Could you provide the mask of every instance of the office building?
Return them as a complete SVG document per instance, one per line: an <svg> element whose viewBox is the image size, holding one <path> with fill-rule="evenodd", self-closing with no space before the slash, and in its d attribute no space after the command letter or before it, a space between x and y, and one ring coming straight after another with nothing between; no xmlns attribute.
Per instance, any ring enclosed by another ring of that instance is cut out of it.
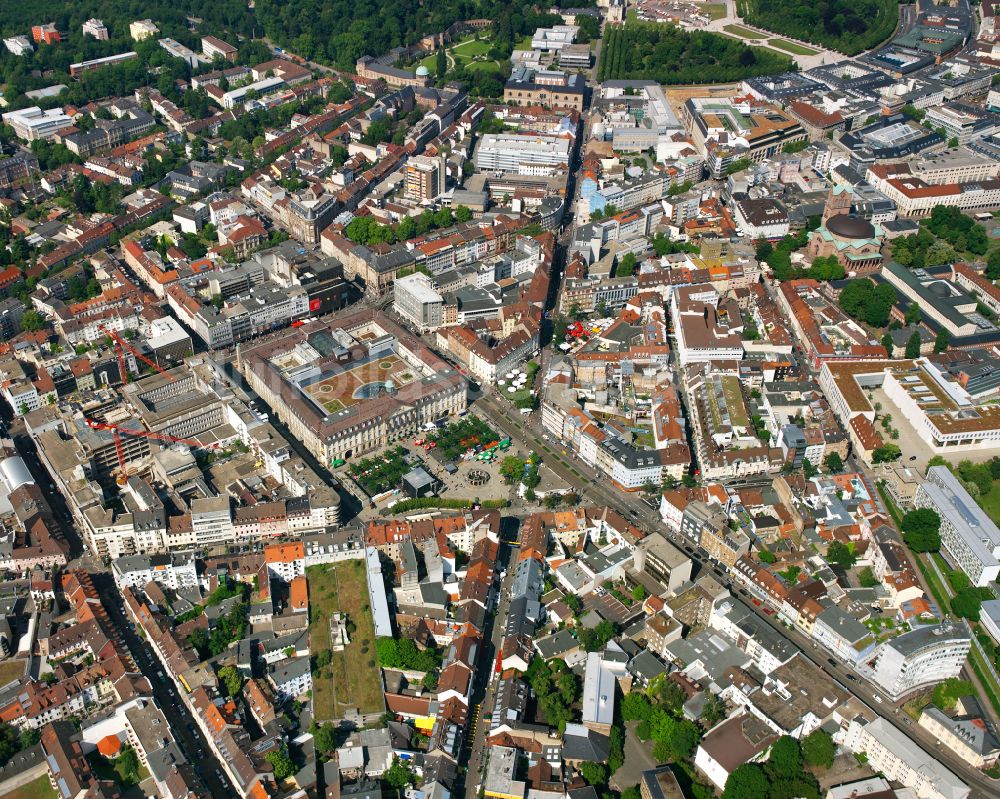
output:
<svg viewBox="0 0 1000 799"><path fill-rule="evenodd" d="M918 488L914 503L915 508L929 508L937 512L941 520L940 532L942 550L951 563L966 573L975 586L984 587L1000 578L1000 530L946 466L935 466L928 469L926 482Z"/></svg>
<svg viewBox="0 0 1000 799"><path fill-rule="evenodd" d="M67 115L58 107L44 112L37 106L30 107L2 114L3 121L12 127L17 137L25 141L46 140L51 139L59 130L73 125L73 119Z"/></svg>
<svg viewBox="0 0 1000 799"><path fill-rule="evenodd" d="M539 70L528 67L517 67L504 87L504 103L520 106L540 106L583 111L586 92L586 82L581 74L570 74L559 71Z"/></svg>
<svg viewBox="0 0 1000 799"><path fill-rule="evenodd" d="M210 60L218 55L226 61L233 63L237 61L238 49L234 46L214 36L204 36L201 41L203 54Z"/></svg>
<svg viewBox="0 0 1000 799"><path fill-rule="evenodd" d="M393 310L421 331L433 331L442 325L444 300L431 279L422 273L418 272L396 280L393 287Z"/></svg>
<svg viewBox="0 0 1000 799"><path fill-rule="evenodd" d="M119 64L138 57L136 52L129 51L124 53L93 59L81 62L74 63L70 65L70 72L71 76L76 77L85 72L107 66Z"/></svg>
<svg viewBox="0 0 1000 799"><path fill-rule="evenodd" d="M512 134L487 134L482 136L475 153L475 164L477 169L484 172L505 171L540 176L548 175L568 168L570 155L571 140L565 137L542 135Z"/></svg>
<svg viewBox="0 0 1000 799"><path fill-rule="evenodd" d="M197 69L202 62L204 56L202 56L176 40L169 38L163 38L159 40L159 45L169 54L174 57L184 60L193 69Z"/></svg>
<svg viewBox="0 0 1000 799"><path fill-rule="evenodd" d="M844 743L855 752L863 752L867 756L869 768L911 789L919 799L967 799L971 790L954 774L932 758L906 735L885 719L880 718L870 721L860 715L850 723Z"/></svg>

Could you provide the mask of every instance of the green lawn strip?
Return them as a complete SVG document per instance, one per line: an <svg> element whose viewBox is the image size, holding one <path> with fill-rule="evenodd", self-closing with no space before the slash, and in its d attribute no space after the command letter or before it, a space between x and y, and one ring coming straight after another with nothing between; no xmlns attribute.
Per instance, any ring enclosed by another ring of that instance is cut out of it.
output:
<svg viewBox="0 0 1000 799"><path fill-rule="evenodd" d="M4 799L57 799L58 795L52 788L47 774L42 774L40 777L13 790L4 794Z"/></svg>
<svg viewBox="0 0 1000 799"><path fill-rule="evenodd" d="M984 690L995 711L1000 714L1000 699L997 692L1000 689L982 658L982 655L975 644L970 653L970 663L973 670L982 684Z"/></svg>
<svg viewBox="0 0 1000 799"><path fill-rule="evenodd" d="M325 566L307 568L310 608L309 643L311 653L314 658L319 652L330 649L330 642L328 621L330 613L336 603L335 592ZM333 667L332 663L313 673L313 705L316 718L322 720L337 718Z"/></svg>
<svg viewBox="0 0 1000 799"><path fill-rule="evenodd" d="M726 15L726 5L723 3L705 3L698 8L703 13L709 16L712 21L724 18Z"/></svg>
<svg viewBox="0 0 1000 799"><path fill-rule="evenodd" d="M1000 714L1000 700L998 700L998 693L1000 689L982 658L982 654L974 641L969 658L969 663L979 679L996 711ZM917 555L917 561L918 565L936 601L943 612L948 612L950 605L950 593L938 578L932 567L928 565L923 556ZM940 554L934 553L939 558Z"/></svg>
<svg viewBox="0 0 1000 799"><path fill-rule="evenodd" d="M365 563L361 560L351 560L334 564L341 610L356 627L350 643L343 652L334 654L343 656L350 689L346 704L358 707L363 714L383 712L384 708L381 673L375 658L375 630L367 584Z"/></svg>
<svg viewBox="0 0 1000 799"><path fill-rule="evenodd" d="M12 660L0 664L0 687L20 678L25 672L26 662L23 660Z"/></svg>
<svg viewBox="0 0 1000 799"><path fill-rule="evenodd" d="M988 516L995 522L1000 522L1000 488L995 481L993 487L987 494L979 496L977 501Z"/></svg>
<svg viewBox="0 0 1000 799"><path fill-rule="evenodd" d="M901 513L890 496L886 492L882 484L878 482L877 490L886 508L892 517L897 527L901 529L902 523L902 517Z"/></svg>
<svg viewBox="0 0 1000 799"><path fill-rule="evenodd" d="M768 39L768 35L760 33L736 24L730 24L723 27L723 30L741 38L761 41Z"/></svg>
<svg viewBox="0 0 1000 799"><path fill-rule="evenodd" d="M817 55L819 51L782 39L769 39L768 46L797 55L812 56Z"/></svg>
<svg viewBox="0 0 1000 799"><path fill-rule="evenodd" d="M918 566L928 585L935 600L938 604L942 613L947 613L950 607L949 594L945 586L941 583L933 569L927 564L922 556L918 555L916 559Z"/></svg>

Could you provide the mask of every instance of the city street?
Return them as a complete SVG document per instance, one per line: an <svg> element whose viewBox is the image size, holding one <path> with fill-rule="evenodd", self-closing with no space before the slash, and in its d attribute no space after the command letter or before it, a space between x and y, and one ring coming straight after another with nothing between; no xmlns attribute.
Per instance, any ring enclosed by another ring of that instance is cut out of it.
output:
<svg viewBox="0 0 1000 799"><path fill-rule="evenodd" d="M178 695L176 686L171 678L167 677L164 668L148 643L136 633L134 626L127 617L123 601L110 572L93 573L93 582L101 597L103 603L129 651L138 669L151 683L154 699L169 721L176 742L212 794L218 797L236 795L227 777L212 757L206 755L209 750L201 732L187 707Z"/></svg>
<svg viewBox="0 0 1000 799"><path fill-rule="evenodd" d="M501 571L506 570L506 575L498 587L498 606L496 612L490 615L484 635L484 645L478 661L478 668L470 702L470 722L466 741L463 751L468 770L464 777L466 799L475 799L478 795L481 777L487 754L485 745L495 701L497 683L496 662L503 637L510 589L514 579L514 556L518 546L512 542L517 540L520 519L509 517L504 520L497 566Z"/></svg>
<svg viewBox="0 0 1000 799"><path fill-rule="evenodd" d="M753 604L747 591L733 582L726 571L707 559L707 553L667 529L659 517L638 495L625 493L608 486L605 480L563 450L560 444L545 441L540 432L540 413L533 413L528 424L521 426L511 423L504 414L503 401L488 392L476 407L485 418L505 433L517 437L524 448L538 452L547 466L576 488L586 504L609 505L645 531L659 531L691 557L696 566L696 576L707 571L770 626L793 643L804 657L835 680L846 690L860 698L872 711L886 719L908 737L914 740L975 789L974 796L993 797L997 796L998 783L973 769L949 750L943 749L934 737L914 724L886 696L876 700L878 692L854 677L853 670L831 657L800 632L776 620L775 616L765 613L763 607ZM869 479L873 485L875 480L868 474Z"/></svg>

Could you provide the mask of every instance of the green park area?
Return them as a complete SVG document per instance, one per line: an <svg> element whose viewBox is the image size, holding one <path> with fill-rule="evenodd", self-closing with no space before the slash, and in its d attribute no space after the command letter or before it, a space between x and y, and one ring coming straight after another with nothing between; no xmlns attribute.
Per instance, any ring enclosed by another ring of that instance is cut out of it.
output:
<svg viewBox="0 0 1000 799"><path fill-rule="evenodd" d="M407 453L404 447L395 447L381 454L355 462L349 468L349 472L363 489L371 496L399 487L402 477L412 468L404 461Z"/></svg>
<svg viewBox="0 0 1000 799"><path fill-rule="evenodd" d="M486 445L500 438L497 433L478 417L469 415L464 418L452 423L441 431L427 437L438 445L445 460L455 460L467 450L478 445Z"/></svg>
<svg viewBox="0 0 1000 799"><path fill-rule="evenodd" d="M775 38L768 40L768 46L797 55L810 56L817 55L818 51L814 49L789 41Z"/></svg>
<svg viewBox="0 0 1000 799"><path fill-rule="evenodd" d="M723 19L726 15L726 3L705 3L700 6L699 9L702 13L707 14L712 20Z"/></svg>
<svg viewBox="0 0 1000 799"><path fill-rule="evenodd" d="M363 714L381 713L384 709L380 671L376 661L375 634L367 584L365 563L361 559L309 567L306 573L309 590L310 614L309 639L313 662L313 713L318 722L341 718L349 709L356 708ZM330 618L335 611L346 614L350 642L343 651L331 651Z"/></svg>
<svg viewBox="0 0 1000 799"><path fill-rule="evenodd" d="M487 38L477 39L474 35L446 47L449 71L457 66L472 69L479 69L489 66L500 66L499 62L488 58L487 55L494 44ZM436 71L437 65L437 56L436 52L429 55L420 61L420 65L425 66L433 75ZM527 46L530 50L530 37L527 37Z"/></svg>

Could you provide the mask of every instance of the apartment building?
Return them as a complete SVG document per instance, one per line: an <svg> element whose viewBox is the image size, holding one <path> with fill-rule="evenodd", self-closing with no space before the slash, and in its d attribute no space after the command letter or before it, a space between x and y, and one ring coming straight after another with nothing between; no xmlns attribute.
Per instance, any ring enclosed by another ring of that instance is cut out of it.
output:
<svg viewBox="0 0 1000 799"><path fill-rule="evenodd" d="M950 678L958 676L964 666L972 644L972 635L967 623L963 620L959 622L948 622L936 625L920 625L912 630L881 643L870 660L874 666L862 670L869 679L895 701L918 689L930 687Z"/></svg>
<svg viewBox="0 0 1000 799"><path fill-rule="evenodd" d="M445 192L447 168L443 157L419 156L409 158L405 167L405 195L409 198L422 203L431 203Z"/></svg>
<svg viewBox="0 0 1000 799"><path fill-rule="evenodd" d="M892 724L882 718L870 719L860 714L849 723L847 731L843 736L844 742L852 751L865 754L872 769L914 791L918 799L967 799L971 793L969 787L936 760L928 757L926 752Z"/></svg>
<svg viewBox="0 0 1000 799"><path fill-rule="evenodd" d="M86 36L90 36L95 39L100 40L108 40L109 34L107 27L100 19L92 18L83 23L82 28L82 33Z"/></svg>

